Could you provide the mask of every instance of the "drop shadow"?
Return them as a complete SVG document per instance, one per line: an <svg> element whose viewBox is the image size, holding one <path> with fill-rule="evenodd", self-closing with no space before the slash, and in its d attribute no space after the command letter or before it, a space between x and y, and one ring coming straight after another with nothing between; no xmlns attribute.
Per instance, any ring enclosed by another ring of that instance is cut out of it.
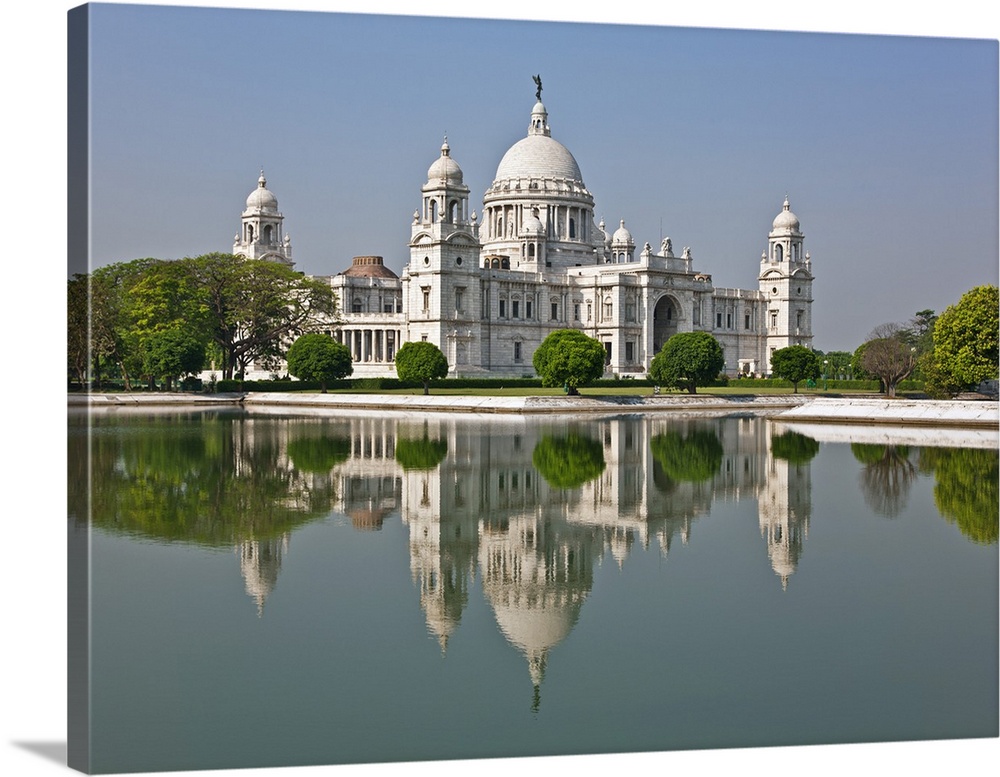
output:
<svg viewBox="0 0 1000 777"><path fill-rule="evenodd" d="M67 766L67 742L63 741L14 741L12 744L46 759L63 766Z"/></svg>

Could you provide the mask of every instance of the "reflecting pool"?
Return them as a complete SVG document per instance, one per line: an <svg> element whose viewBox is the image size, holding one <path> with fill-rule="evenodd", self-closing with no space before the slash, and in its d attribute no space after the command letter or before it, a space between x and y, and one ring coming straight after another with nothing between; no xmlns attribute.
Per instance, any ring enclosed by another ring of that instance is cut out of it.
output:
<svg viewBox="0 0 1000 777"><path fill-rule="evenodd" d="M998 454L995 435L961 437L946 445L885 430L789 427L757 417L618 416L608 418L325 416L209 411L193 413L105 413L70 418L70 528L89 535L91 565L91 753L94 772L169 770L997 736Z"/></svg>

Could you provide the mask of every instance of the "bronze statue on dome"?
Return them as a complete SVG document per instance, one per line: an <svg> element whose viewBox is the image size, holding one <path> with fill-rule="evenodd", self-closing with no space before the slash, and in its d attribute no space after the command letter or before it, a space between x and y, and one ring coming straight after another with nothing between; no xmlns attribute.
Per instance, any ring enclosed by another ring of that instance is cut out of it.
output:
<svg viewBox="0 0 1000 777"><path fill-rule="evenodd" d="M542 84L540 74L532 76L533 80L536 85L536 98L539 102L541 100Z"/></svg>

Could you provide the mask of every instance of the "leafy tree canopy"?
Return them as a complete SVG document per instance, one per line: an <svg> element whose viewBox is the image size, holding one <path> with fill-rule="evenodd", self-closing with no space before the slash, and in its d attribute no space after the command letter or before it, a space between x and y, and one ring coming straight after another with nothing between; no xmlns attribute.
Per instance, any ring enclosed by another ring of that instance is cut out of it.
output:
<svg viewBox="0 0 1000 777"><path fill-rule="evenodd" d="M562 329L550 333L535 352L533 356L533 366L541 379L543 386L566 386L571 394L576 394L579 387L603 376L606 352L600 342L578 330Z"/></svg>
<svg viewBox="0 0 1000 777"><path fill-rule="evenodd" d="M719 375L725 364L722 348L716 339L707 332L687 332L676 334L669 338L661 350L652 360L649 373L653 380L665 387L686 390L692 394L696 394L696 386L706 386Z"/></svg>
<svg viewBox="0 0 1000 777"><path fill-rule="evenodd" d="M551 487L561 489L574 489L598 477L606 467L601 442L577 432L571 432L564 436L545 436L535 446L532 456L532 462L534 466Z"/></svg>
<svg viewBox="0 0 1000 777"><path fill-rule="evenodd" d="M395 354L395 368L399 379L407 381L420 381L423 385L423 391L425 395L429 394L429 382L434 379L441 379L447 377L449 367L445 356L435 344L425 341L406 342Z"/></svg>
<svg viewBox="0 0 1000 777"><path fill-rule="evenodd" d="M791 381L793 385L793 390L796 394L799 381L819 378L821 374L820 359L812 350L800 345L793 345L775 351L771 357L771 365L772 373L777 377Z"/></svg>
<svg viewBox="0 0 1000 777"><path fill-rule="evenodd" d="M315 333L301 335L290 347L286 356L289 373L302 380L320 382L322 393L326 393L328 382L346 377L352 374L353 368L350 352L347 346L336 341L328 335Z"/></svg>
<svg viewBox="0 0 1000 777"><path fill-rule="evenodd" d="M998 338L1000 334L1000 324L998 320L999 299L997 286L985 285L974 288L965 293L957 304L947 308L937 320L934 329L933 361L938 370L955 384L973 389L983 381L998 378Z"/></svg>

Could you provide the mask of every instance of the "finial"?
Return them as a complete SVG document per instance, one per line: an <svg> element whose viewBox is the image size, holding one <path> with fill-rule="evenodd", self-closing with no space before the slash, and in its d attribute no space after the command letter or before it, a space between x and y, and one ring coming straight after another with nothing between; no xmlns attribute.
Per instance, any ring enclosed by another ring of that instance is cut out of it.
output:
<svg viewBox="0 0 1000 777"><path fill-rule="evenodd" d="M533 76L533 80L536 85L536 100L541 101L542 83L540 74Z"/></svg>

